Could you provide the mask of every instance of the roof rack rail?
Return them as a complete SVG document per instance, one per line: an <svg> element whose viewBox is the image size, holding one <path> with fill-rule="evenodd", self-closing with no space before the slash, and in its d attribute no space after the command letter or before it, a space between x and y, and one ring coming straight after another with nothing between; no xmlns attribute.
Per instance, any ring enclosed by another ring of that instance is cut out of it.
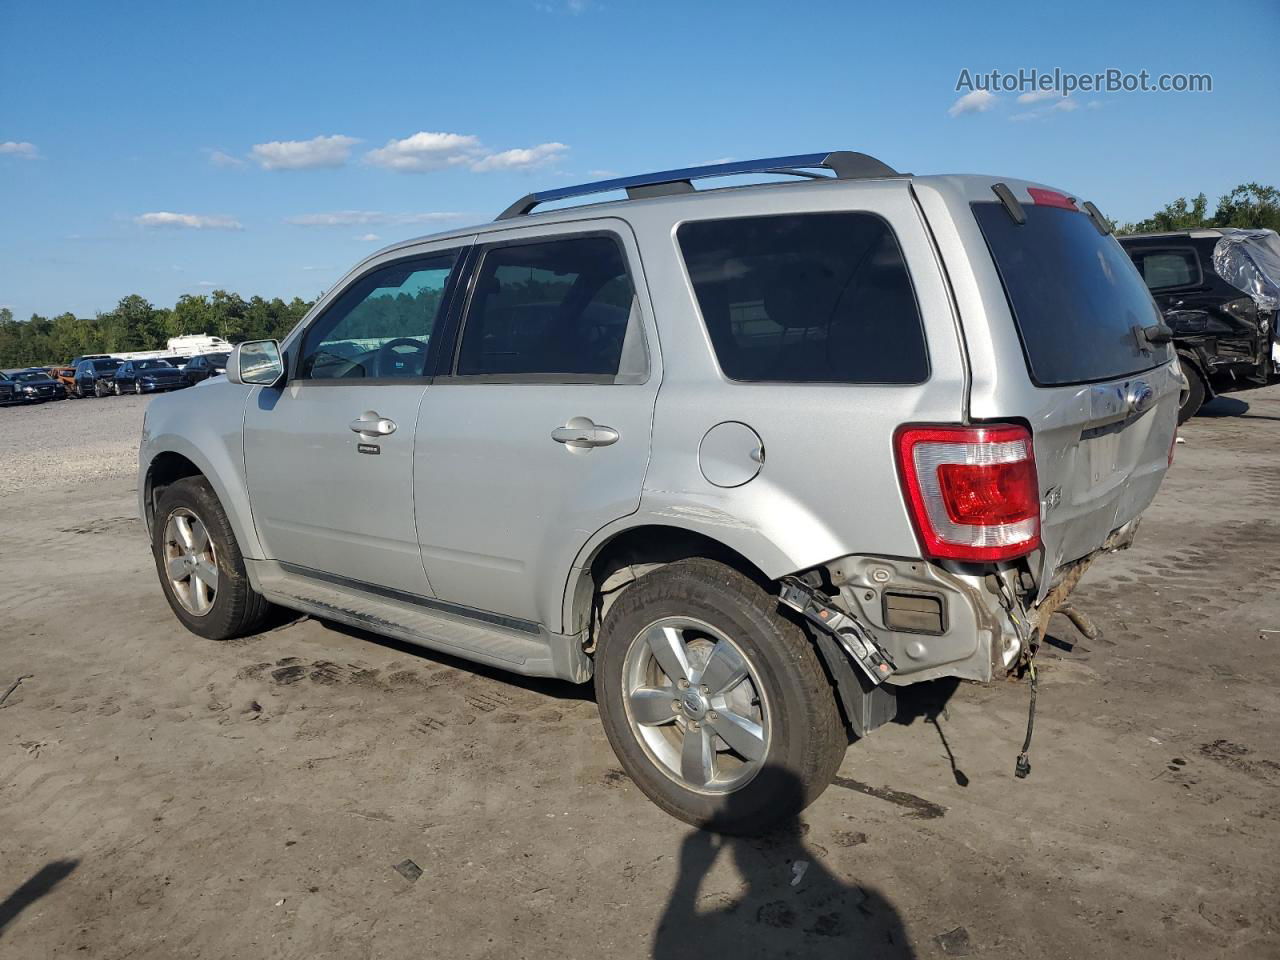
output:
<svg viewBox="0 0 1280 960"><path fill-rule="evenodd" d="M497 217L499 221L527 215L539 204L580 196L623 190L633 199L693 192L692 180L734 175L770 173L821 179L856 179L901 176L897 171L875 158L863 153L848 151L823 152L723 163L664 171L587 183L528 194L510 206ZM808 171L814 168L823 168L832 171L834 178Z"/></svg>

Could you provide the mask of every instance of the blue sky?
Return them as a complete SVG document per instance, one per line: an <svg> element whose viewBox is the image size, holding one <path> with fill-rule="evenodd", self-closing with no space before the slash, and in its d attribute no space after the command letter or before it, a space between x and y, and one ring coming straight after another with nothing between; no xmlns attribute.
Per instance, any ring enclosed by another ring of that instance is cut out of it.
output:
<svg viewBox="0 0 1280 960"><path fill-rule="evenodd" d="M1025 3L936 5L625 2L621 0L499 0L489 3L82 2L0 0L0 301L21 318L70 310L85 317L136 291L159 305L219 287L250 295L315 297L363 255L389 242L489 218L527 191L606 176L719 160L829 149L861 149L912 172L984 172L1046 181L1093 200L1111 217L1136 220L1177 196L1204 191L1213 199L1243 181L1280 182L1279 62L1280 6L1273 0L1233 3L1071 3L1040 13ZM1107 69L1212 73L1213 93L1075 93L1066 109L1055 99L1023 104L1007 93L966 112L955 108L959 73L1058 67L1081 74Z"/></svg>

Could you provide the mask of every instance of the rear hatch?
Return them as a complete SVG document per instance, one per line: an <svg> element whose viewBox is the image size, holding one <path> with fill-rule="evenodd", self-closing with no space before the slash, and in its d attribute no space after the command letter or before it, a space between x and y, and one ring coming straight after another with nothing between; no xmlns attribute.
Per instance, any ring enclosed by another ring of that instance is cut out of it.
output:
<svg viewBox="0 0 1280 960"><path fill-rule="evenodd" d="M1180 383L1170 345L1150 343L1141 331L1162 321L1143 279L1116 240L1070 198L1049 189L1019 185L1005 204L992 192L972 197L967 205L989 255L1003 298L988 288L987 326L996 368L981 378L988 394L972 397L972 417L982 417L985 408L1000 418L1024 420L1033 433L1041 506L1042 549L1031 557L1042 600L1065 565L1102 548L1112 533L1139 515L1150 504L1167 469L1174 436ZM977 254L970 250L977 282L990 281L990 272Z"/></svg>

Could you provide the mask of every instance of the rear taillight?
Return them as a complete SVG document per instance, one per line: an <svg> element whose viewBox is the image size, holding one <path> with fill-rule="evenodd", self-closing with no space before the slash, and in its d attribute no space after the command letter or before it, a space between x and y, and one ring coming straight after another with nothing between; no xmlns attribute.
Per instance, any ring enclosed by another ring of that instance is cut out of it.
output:
<svg viewBox="0 0 1280 960"><path fill-rule="evenodd" d="M1004 560L1022 556L1040 546L1039 490L1031 434L1025 427L1014 425L997 425L981 427L925 426L900 428L895 439L900 475L912 517L926 552L933 557L978 562Z"/></svg>

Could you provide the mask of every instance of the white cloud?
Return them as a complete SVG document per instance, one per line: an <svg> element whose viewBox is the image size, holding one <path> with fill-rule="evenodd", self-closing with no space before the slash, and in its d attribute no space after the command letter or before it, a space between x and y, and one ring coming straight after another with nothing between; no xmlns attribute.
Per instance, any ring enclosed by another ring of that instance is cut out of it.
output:
<svg viewBox="0 0 1280 960"><path fill-rule="evenodd" d="M1066 112L1073 112L1079 108L1079 103L1068 97L1059 97L1055 102L1046 107L1040 107L1027 111L1014 114L1009 117L1011 121L1018 122L1039 119L1045 119L1053 113ZM1019 96L1018 101L1022 102L1023 98ZM1046 98L1038 98L1042 100Z"/></svg>
<svg viewBox="0 0 1280 960"><path fill-rule="evenodd" d="M197 229L212 229L239 230L243 228L239 221L229 216L221 215L206 215L188 214L163 211L144 213L134 218L136 223L145 227L171 227Z"/></svg>
<svg viewBox="0 0 1280 960"><path fill-rule="evenodd" d="M484 152L478 139L471 135L421 131L405 138L389 140L384 147L374 149L365 154L365 162L401 172L422 172L471 163L481 158Z"/></svg>
<svg viewBox="0 0 1280 960"><path fill-rule="evenodd" d="M529 169L544 166L561 157L568 149L567 145L557 142L548 142L529 148L517 148L490 154L472 164L472 169L478 172L501 170Z"/></svg>
<svg viewBox="0 0 1280 960"><path fill-rule="evenodd" d="M1061 95L1056 91L1051 89L1049 90L1038 90L1022 94L1017 97L1017 102L1024 104L1031 104L1054 98Z"/></svg>
<svg viewBox="0 0 1280 960"><path fill-rule="evenodd" d="M22 141L4 141L0 143L0 155L9 155L18 156L27 159L35 159L39 157L39 152L36 146L30 142Z"/></svg>
<svg viewBox="0 0 1280 960"><path fill-rule="evenodd" d="M985 90L974 90L957 99L947 111L953 117L971 113L987 112L994 107L998 100L996 96Z"/></svg>
<svg viewBox="0 0 1280 960"><path fill-rule="evenodd" d="M382 239L377 233L367 233L354 238L357 240L363 242L376 242Z"/></svg>
<svg viewBox="0 0 1280 960"><path fill-rule="evenodd" d="M357 138L341 135L318 136L306 141L277 141L253 145L251 153L253 159L264 169L296 169L331 168L343 166L348 159L353 145L360 142Z"/></svg>
<svg viewBox="0 0 1280 960"><path fill-rule="evenodd" d="M465 219L472 215L456 212L403 213L392 213L376 211L345 210L341 211L297 215L285 218L285 222L295 225L324 227L339 226L406 225Z"/></svg>
<svg viewBox="0 0 1280 960"><path fill-rule="evenodd" d="M1103 102L1099 100L1091 100L1086 104L1087 108L1092 109L1098 109L1103 107Z"/></svg>
<svg viewBox="0 0 1280 960"><path fill-rule="evenodd" d="M400 172L419 173L455 167L465 167L477 172L530 169L552 164L570 149L565 144L552 141L525 148L516 148L495 152L486 148L476 136L453 133L420 131L408 137L390 140L382 147L368 151L363 158L366 163Z"/></svg>
<svg viewBox="0 0 1280 960"><path fill-rule="evenodd" d="M215 150L210 153L209 160L210 164L216 167L228 168L244 166L245 160L220 150Z"/></svg>
<svg viewBox="0 0 1280 960"><path fill-rule="evenodd" d="M202 280L197 282L197 286L201 287L205 287L209 288L218 286L217 282Z"/></svg>

